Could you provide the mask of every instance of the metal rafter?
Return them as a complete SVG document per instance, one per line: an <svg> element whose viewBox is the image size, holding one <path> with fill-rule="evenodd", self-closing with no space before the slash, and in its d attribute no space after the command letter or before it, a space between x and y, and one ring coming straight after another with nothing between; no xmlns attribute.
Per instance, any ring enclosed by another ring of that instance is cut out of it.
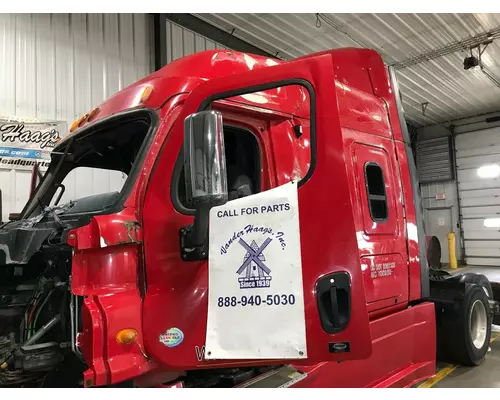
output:
<svg viewBox="0 0 500 400"><path fill-rule="evenodd" d="M488 32L477 35L464 40L454 42L440 48L434 49L410 58L390 64L396 69L401 69L409 67L457 52L465 50L467 51L484 43L495 39L500 38L500 27L492 29Z"/></svg>

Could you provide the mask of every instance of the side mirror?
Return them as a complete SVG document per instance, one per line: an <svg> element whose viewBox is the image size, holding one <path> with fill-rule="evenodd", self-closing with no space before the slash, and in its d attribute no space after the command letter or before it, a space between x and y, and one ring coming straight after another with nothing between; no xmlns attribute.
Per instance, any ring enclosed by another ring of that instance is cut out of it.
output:
<svg viewBox="0 0 500 400"><path fill-rule="evenodd" d="M192 114L185 119L184 126L184 164L187 195L187 199L194 204L195 208L207 206L211 207L227 203L228 197L225 156L224 151L223 119L221 113L216 111L205 111Z"/></svg>
<svg viewBox="0 0 500 400"><path fill-rule="evenodd" d="M187 261L207 258L208 243L207 245L209 215L210 209L214 206L225 204L228 198L226 167L222 116L220 112L211 110L192 114L184 120L184 174L186 182L186 193L188 202L194 205L196 211L193 225L182 228L180 232L180 239L182 258Z"/></svg>

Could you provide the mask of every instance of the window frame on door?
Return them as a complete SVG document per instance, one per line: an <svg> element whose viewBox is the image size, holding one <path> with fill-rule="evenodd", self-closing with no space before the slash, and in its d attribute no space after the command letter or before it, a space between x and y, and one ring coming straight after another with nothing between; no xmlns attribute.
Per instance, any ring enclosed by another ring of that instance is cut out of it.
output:
<svg viewBox="0 0 500 400"><path fill-rule="evenodd" d="M237 96L288 86L293 86L295 85L304 87L308 92L310 104L310 144L311 154L309 170L303 178L298 183L298 188L306 183L311 177L315 169L316 165L316 97L314 89L311 83L303 79L289 79L239 89L215 94L205 99L198 108L198 112L209 110L214 102ZM176 160L172 177L170 190L171 200L175 210L181 214L186 215L194 215L196 210L185 207L180 200L178 191L179 181L184 163L184 147L182 144Z"/></svg>

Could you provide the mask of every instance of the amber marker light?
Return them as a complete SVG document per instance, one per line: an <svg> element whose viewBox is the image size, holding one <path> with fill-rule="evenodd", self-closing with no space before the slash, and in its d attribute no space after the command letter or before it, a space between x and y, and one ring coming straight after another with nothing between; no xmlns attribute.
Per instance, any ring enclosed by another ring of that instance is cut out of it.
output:
<svg viewBox="0 0 500 400"><path fill-rule="evenodd" d="M140 98L140 103L145 103L150 96L153 90L153 87L149 85L143 88Z"/></svg>
<svg viewBox="0 0 500 400"><path fill-rule="evenodd" d="M73 122L73 123L70 128L70 132L74 132L79 126L83 119L83 117L81 117L79 118Z"/></svg>
<svg viewBox="0 0 500 400"><path fill-rule="evenodd" d="M119 331L116 335L116 339L119 344L131 344L135 342L138 336L138 332L134 329L128 328L127 329L123 329Z"/></svg>

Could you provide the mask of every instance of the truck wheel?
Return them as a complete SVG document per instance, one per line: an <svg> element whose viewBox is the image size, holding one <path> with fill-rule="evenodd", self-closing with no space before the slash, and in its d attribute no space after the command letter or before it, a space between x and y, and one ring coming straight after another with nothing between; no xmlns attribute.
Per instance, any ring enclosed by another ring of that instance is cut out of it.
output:
<svg viewBox="0 0 500 400"><path fill-rule="evenodd" d="M458 308L452 311L447 309L443 318L438 346L443 346L448 359L453 362L466 366L472 366L479 365L483 360L488 350L490 341L492 324L489 309L488 297L485 290L479 284L466 284L464 297Z"/></svg>

